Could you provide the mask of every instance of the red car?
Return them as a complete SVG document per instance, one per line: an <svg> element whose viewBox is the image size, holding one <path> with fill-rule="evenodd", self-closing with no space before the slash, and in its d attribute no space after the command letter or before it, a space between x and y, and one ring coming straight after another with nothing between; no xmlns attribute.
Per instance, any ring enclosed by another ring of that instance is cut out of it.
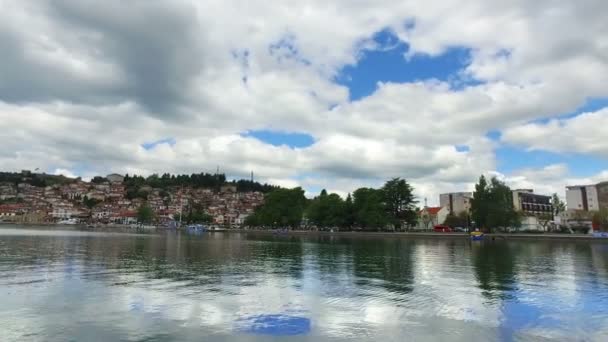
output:
<svg viewBox="0 0 608 342"><path fill-rule="evenodd" d="M435 225L434 228L434 232L453 232L452 228L448 226L444 225Z"/></svg>

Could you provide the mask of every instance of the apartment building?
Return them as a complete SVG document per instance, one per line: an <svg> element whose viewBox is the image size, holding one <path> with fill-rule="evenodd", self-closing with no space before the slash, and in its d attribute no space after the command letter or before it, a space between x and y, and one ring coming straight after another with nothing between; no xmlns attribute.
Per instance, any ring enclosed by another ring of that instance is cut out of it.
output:
<svg viewBox="0 0 608 342"><path fill-rule="evenodd" d="M454 214L458 214L462 212L470 212L471 206L471 200L473 197L473 192L456 192L450 193L440 194L440 207L444 207L448 209L449 213Z"/></svg>

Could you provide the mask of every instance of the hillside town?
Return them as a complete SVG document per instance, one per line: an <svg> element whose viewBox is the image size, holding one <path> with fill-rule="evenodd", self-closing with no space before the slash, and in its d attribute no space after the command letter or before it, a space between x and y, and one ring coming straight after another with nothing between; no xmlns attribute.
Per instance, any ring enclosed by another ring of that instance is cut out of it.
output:
<svg viewBox="0 0 608 342"><path fill-rule="evenodd" d="M20 173L2 173L11 177L0 178L0 222L40 224L76 224L134 225L142 223L139 211L144 207L150 208L151 222L158 226L170 226L182 221L186 223L204 220L208 224L234 228L244 226L248 217L252 216L258 208L265 204L265 193L277 188L251 181L227 182L224 175L196 174L189 176L153 175L147 178L126 175L112 174L87 181L77 178L32 173L25 170ZM608 211L608 182L589 185L566 186L564 204L555 193L553 196L535 193L533 189L522 189L508 190L512 199L512 208L518 215L518 231L554 231L565 228L586 232L598 229L597 213ZM465 229L476 226L472 216L473 192L453 192L439 195L439 206L434 207L425 205L418 207L412 224L406 224L405 229L413 231L430 231L438 226ZM340 223L324 224L319 222L340 222L334 219L314 221L313 209L315 198L290 227L295 225L305 229L321 229L328 225L334 225L337 230ZM372 225L373 230L387 228L387 222ZM349 225L352 230L364 222L355 222ZM355 202L360 199L354 191ZM244 182L249 186L239 187Z"/></svg>
<svg viewBox="0 0 608 342"><path fill-rule="evenodd" d="M197 208L202 208L213 224L228 226L238 226L243 224L246 217L252 213L254 209L263 203L264 195L258 191L239 192L235 184L226 183L216 188L197 188L189 186L174 186L161 189L145 185L137 188L139 195L144 192L145 196L130 197L122 175L112 174L95 182L89 182L78 179L69 180L64 183L43 186L31 185L31 171L22 171L20 181L0 183L0 221L26 223L92 223L128 225L138 223L138 209L145 205L152 209L155 223L162 225L180 219Z"/></svg>

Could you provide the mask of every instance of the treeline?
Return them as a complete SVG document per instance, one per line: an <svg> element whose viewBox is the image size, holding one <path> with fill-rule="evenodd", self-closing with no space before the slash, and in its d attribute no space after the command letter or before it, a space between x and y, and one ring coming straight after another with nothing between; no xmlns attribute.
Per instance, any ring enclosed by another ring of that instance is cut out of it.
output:
<svg viewBox="0 0 608 342"><path fill-rule="evenodd" d="M136 197L147 198L147 192L140 189L145 186L165 190L171 187L209 188L218 191L223 185L232 185L236 186L237 192L250 192L255 191L265 193L278 189L280 187L264 183L265 184L249 180L238 180L226 181L226 174L218 174L202 173L187 175L176 175L165 173L161 175L155 174L146 177L135 175L125 175L123 183L126 187L127 197L131 199ZM91 182L97 183L105 181L103 177L94 177Z"/></svg>
<svg viewBox="0 0 608 342"><path fill-rule="evenodd" d="M20 183L23 183L38 187L43 187L55 185L60 184L65 184L73 182L75 180L61 175L57 175L39 174L28 172L0 172L0 183L11 183L16 185Z"/></svg>
<svg viewBox="0 0 608 342"><path fill-rule="evenodd" d="M290 189L278 189L267 194L264 205L258 208L253 215L248 217L246 224L255 227L278 228L288 227L295 228L304 225L309 227L372 230L378 230L388 228L399 229L416 224L417 216L416 200L413 194L413 188L403 179L395 178L386 182L381 189L365 188L360 188L356 190L345 199L334 193L328 194L326 190L321 191L320 195L311 200L307 200L304 195L304 190L300 188Z"/></svg>

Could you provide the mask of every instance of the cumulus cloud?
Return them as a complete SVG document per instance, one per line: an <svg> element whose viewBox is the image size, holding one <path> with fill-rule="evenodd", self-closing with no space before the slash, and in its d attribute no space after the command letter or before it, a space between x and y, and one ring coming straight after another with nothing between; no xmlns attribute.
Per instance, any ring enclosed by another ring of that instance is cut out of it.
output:
<svg viewBox="0 0 608 342"><path fill-rule="evenodd" d="M608 142L605 138L606 134L605 129L608 125L608 107L594 112L590 112L584 113L575 117L563 119L553 119L545 123L532 123L511 128L505 131L502 138L506 142L526 146L532 150L542 150L556 152L573 152L594 154L600 157L604 157L608 155Z"/></svg>
<svg viewBox="0 0 608 342"><path fill-rule="evenodd" d="M608 8L608 2L593 0L574 3L552 1L491 3L482 1L454 1L396 2L391 0L361 1L286 1L275 3L260 1L133 1L127 5L120 1L67 0L26 2L14 0L0 0L0 50L4 51L0 75L0 159L4 169L40 168L49 172L58 169L80 175L111 172L140 173L213 171L218 166L232 177L247 176L253 169L259 180L288 185L331 189L343 194L361 185L377 186L386 178L400 176L412 181L420 197L435 198L439 191L470 189L480 173L496 170L495 142L485 137L488 131L504 131L503 140L538 149L605 154L605 146L577 136L583 127L592 126L591 136L598 136L605 111L535 125L528 122L570 112L592 97L608 97L601 75L608 74L608 28L602 15ZM356 64L368 50L383 48L373 42L374 34L385 29L410 46L405 59L417 54L437 56L456 46L471 50L470 61L460 72L458 82L429 80L403 83L379 83L376 92L356 101L349 101L348 88L335 82L343 67ZM240 133L258 129L308 133L316 139L313 145L302 148L269 145ZM171 138L175 144L161 143L147 150L141 144ZM511 176L517 179L551 181L524 173ZM574 139L554 138L566 134Z"/></svg>

